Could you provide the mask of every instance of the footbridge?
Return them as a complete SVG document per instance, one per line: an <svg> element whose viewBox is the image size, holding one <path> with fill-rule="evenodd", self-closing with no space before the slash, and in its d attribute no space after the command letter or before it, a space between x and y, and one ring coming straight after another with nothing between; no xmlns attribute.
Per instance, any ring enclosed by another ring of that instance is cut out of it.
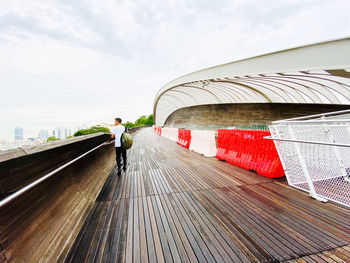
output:
<svg viewBox="0 0 350 263"><path fill-rule="evenodd" d="M166 84L157 94L154 103L155 126L134 130L134 145L128 152L127 170L118 177L115 165L114 144L107 142L111 134L100 133L29 147L25 147L0 153L0 263L13 262L350 262L350 40L346 38L278 52L206 69L183 76ZM332 111L336 113L318 114Z"/></svg>
<svg viewBox="0 0 350 263"><path fill-rule="evenodd" d="M340 262L350 258L350 210L333 203L320 204L305 193L289 187L284 179L270 179L213 158L204 157L154 133L152 128L144 128L134 134L134 147L128 152L129 161L128 170L118 178L114 165L113 146L106 144L77 161L73 166L64 169L27 192L1 207L1 247L0 262L277 262L297 259L301 257L307 262ZM40 154L55 156L58 163L70 155L80 154L82 143L94 149L107 135L100 134L63 145L10 159L2 162L2 179L6 178L3 171L12 167L11 173L2 185L17 185L20 173L29 180L29 171L44 165L40 159Z"/></svg>

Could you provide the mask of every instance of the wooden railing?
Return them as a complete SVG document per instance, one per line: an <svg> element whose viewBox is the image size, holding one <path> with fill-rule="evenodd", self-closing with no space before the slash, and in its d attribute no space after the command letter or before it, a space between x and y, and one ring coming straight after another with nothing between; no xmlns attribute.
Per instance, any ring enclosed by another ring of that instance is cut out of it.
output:
<svg viewBox="0 0 350 263"><path fill-rule="evenodd" d="M109 134L99 133L51 143L9 151L0 154L0 190L1 200L5 199L46 175L76 158L83 156L71 164L64 167L55 174L7 202L0 209L0 262L12 261L27 262L49 262L62 261L69 249L107 177L115 164L114 144L106 144L85 155L88 151L105 142L110 136Z"/></svg>

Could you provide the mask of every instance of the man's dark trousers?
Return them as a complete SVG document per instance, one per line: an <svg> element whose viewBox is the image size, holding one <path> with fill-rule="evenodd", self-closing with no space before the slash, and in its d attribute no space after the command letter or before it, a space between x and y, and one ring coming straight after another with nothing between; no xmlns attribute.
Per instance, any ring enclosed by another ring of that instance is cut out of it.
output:
<svg viewBox="0 0 350 263"><path fill-rule="evenodd" d="M115 147L116 153L116 160L118 168L119 171L122 167L121 166L121 154L123 158L123 164L125 169L126 167L127 162L126 153L126 149L124 149L121 147Z"/></svg>

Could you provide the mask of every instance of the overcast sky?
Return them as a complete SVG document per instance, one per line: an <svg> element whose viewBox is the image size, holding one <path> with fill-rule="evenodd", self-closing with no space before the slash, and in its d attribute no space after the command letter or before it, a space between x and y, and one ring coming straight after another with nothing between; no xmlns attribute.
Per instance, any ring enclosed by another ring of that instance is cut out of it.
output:
<svg viewBox="0 0 350 263"><path fill-rule="evenodd" d="M115 117L119 116L125 120L135 121L138 116L152 113L155 93L167 82L177 77L200 69L257 55L306 44L350 36L350 0L275 0L263 0L259 1L247 0L165 0L99 1L63 0L57 1L12 0L0 2L0 87L1 91L0 112L0 138L13 139L13 130L16 125L24 128L25 137L37 136L39 129L51 129L55 127L68 127L105 122L112 122Z"/></svg>

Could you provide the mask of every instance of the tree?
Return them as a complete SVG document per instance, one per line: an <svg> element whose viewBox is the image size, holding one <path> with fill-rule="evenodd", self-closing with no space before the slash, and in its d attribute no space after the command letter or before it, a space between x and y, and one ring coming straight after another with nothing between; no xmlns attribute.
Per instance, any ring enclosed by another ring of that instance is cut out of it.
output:
<svg viewBox="0 0 350 263"><path fill-rule="evenodd" d="M144 115L140 117L135 121L135 126L140 126L145 125L147 121L147 117Z"/></svg>
<svg viewBox="0 0 350 263"><path fill-rule="evenodd" d="M153 125L153 114L150 114L148 117L145 115L139 117L135 122L135 126L152 125Z"/></svg>
<svg viewBox="0 0 350 263"><path fill-rule="evenodd" d="M154 124L154 118L153 114L150 114L147 119L146 125L150 125L150 126Z"/></svg>
<svg viewBox="0 0 350 263"><path fill-rule="evenodd" d="M134 127L134 124L128 121L123 125L129 129Z"/></svg>
<svg viewBox="0 0 350 263"><path fill-rule="evenodd" d="M101 125L95 125L97 126L93 126L88 129L85 129L79 130L76 132L74 134L75 138L77 136L80 136L90 134L101 132L111 133L109 129L105 127L99 126Z"/></svg>
<svg viewBox="0 0 350 263"><path fill-rule="evenodd" d="M47 142L56 141L61 139L54 137L56 136L52 136L47 138Z"/></svg>

